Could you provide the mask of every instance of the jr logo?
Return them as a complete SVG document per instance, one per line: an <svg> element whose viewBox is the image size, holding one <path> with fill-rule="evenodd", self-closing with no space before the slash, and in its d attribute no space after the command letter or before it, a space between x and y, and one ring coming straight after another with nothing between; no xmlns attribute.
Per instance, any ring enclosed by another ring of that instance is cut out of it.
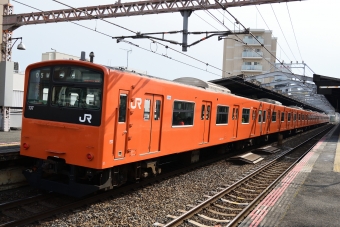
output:
<svg viewBox="0 0 340 227"><path fill-rule="evenodd" d="M87 120L90 124L91 123L92 115L90 114L84 114L84 118L82 120L80 115L79 120L81 122L85 122L87 118Z"/></svg>
<svg viewBox="0 0 340 227"><path fill-rule="evenodd" d="M142 99L140 98L135 98L134 103L132 101L131 103L130 107L131 105L131 109L135 109L138 104L138 108L141 109Z"/></svg>
<svg viewBox="0 0 340 227"><path fill-rule="evenodd" d="M28 106L29 108L29 110L33 110L34 108L34 106Z"/></svg>

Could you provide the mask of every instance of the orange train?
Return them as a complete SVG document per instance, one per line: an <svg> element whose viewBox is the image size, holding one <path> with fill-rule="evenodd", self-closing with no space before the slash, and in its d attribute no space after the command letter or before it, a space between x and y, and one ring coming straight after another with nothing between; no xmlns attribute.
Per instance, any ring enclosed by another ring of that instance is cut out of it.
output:
<svg viewBox="0 0 340 227"><path fill-rule="evenodd" d="M21 155L37 158L34 165L23 172L32 186L75 196L82 196L103 189L109 189L127 182L160 173L162 164L175 160L197 162L207 147L219 145L219 149L231 148L236 149L260 141L278 133L297 131L309 127L326 123L330 120L327 115L298 108L284 106L274 100L254 100L230 94L226 89L210 83L188 78L171 81L78 60L58 60L36 63L27 67L26 72L21 144Z"/></svg>

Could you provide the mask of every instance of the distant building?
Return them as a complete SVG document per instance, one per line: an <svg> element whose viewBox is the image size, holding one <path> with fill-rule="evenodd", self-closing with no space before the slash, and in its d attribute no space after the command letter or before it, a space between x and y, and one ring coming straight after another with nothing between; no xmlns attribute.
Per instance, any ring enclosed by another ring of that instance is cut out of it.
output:
<svg viewBox="0 0 340 227"><path fill-rule="evenodd" d="M54 51L50 52L42 53L42 61L53 60L79 60L80 58L80 54L79 56L75 56L58 52ZM89 60L87 59L86 59L87 61Z"/></svg>
<svg viewBox="0 0 340 227"><path fill-rule="evenodd" d="M268 30L260 29L250 29L250 32L260 41L258 42L255 38L248 34L233 36L235 35L229 36L224 40L223 59L223 72L222 77L227 77L232 75L236 75L243 74L247 76L251 76L256 75L267 73L275 71L275 58L276 54L277 38L272 37L272 31ZM266 49L270 50L270 54ZM227 73L230 71L231 75ZM238 42L239 39L243 40ZM274 56L270 55L271 52ZM241 42L247 43L247 45Z"/></svg>

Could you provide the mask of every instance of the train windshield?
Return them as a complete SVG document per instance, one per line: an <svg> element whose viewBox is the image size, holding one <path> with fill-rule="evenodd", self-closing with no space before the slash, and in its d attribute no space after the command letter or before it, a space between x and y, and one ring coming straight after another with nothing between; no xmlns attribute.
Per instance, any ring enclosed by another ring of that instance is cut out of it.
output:
<svg viewBox="0 0 340 227"><path fill-rule="evenodd" d="M74 123L97 125L100 125L101 111L102 106L103 72L79 66L57 66L45 67L34 69L30 71L28 84L25 117L32 118ZM94 120L87 122L79 121L79 117L84 115L84 110L93 117ZM74 115L74 119L70 117Z"/></svg>

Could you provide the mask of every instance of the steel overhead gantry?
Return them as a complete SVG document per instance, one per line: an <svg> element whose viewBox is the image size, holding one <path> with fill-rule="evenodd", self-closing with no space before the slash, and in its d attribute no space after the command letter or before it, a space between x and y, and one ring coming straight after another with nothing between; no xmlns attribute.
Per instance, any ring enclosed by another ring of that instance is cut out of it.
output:
<svg viewBox="0 0 340 227"><path fill-rule="evenodd" d="M12 7L10 4L3 8L11 8L11 12L4 13L3 20L3 45L11 44L11 40L7 37L16 29L24 25L53 23L60 22L86 20L97 18L97 19L143 15L178 12L182 12L184 21L183 30L187 30L187 22L190 12L197 10L221 9L220 4L226 8L244 6L266 4L297 1L302 1L300 0L183 0L150 0L148 1L143 1L120 3L122 2L108 5L92 6L77 8L70 8L61 10L57 10L19 14L12 14ZM10 51L6 47L2 52L2 61L11 61Z"/></svg>

